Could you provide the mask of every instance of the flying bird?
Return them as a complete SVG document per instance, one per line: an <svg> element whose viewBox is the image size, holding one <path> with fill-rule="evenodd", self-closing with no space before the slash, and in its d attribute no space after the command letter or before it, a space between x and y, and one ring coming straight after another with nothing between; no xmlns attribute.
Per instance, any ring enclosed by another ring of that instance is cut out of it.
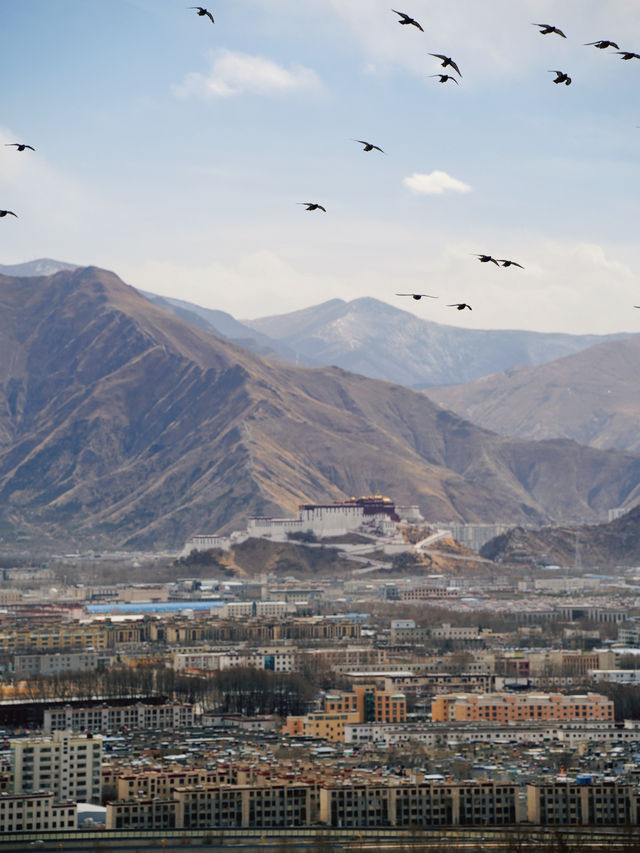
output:
<svg viewBox="0 0 640 853"><path fill-rule="evenodd" d="M445 83L449 81L454 81L458 86L458 82L456 78L450 75L446 74L436 74L427 76L434 77L438 77L440 83Z"/></svg>
<svg viewBox="0 0 640 853"><path fill-rule="evenodd" d="M497 259L498 263L503 267L508 268L506 267L514 266L524 270L524 268L522 265L514 261L505 259Z"/></svg>
<svg viewBox="0 0 640 853"><path fill-rule="evenodd" d="M16 215L13 211L7 210L0 210L0 218L5 217L8 215L11 215L17 218L17 213Z"/></svg>
<svg viewBox="0 0 640 853"><path fill-rule="evenodd" d="M397 296L410 296L415 300L419 300L424 297L431 298L438 298L437 296L433 296L428 294L420 293L396 293Z"/></svg>
<svg viewBox="0 0 640 853"><path fill-rule="evenodd" d="M532 25L540 28L540 34L550 34L554 33L564 38L567 38L563 31L556 27L552 25L539 23L532 23Z"/></svg>
<svg viewBox="0 0 640 853"><path fill-rule="evenodd" d="M198 6L188 7L189 9L193 9L197 10L197 15L202 17L205 16L209 17L212 23L215 23L212 13L205 8Z"/></svg>
<svg viewBox="0 0 640 853"><path fill-rule="evenodd" d="M626 60L630 60L634 58L640 59L640 54L632 52L620 50L616 52L621 55L621 58L626 61Z"/></svg>
<svg viewBox="0 0 640 853"><path fill-rule="evenodd" d="M395 10L390 10L402 18L397 22L402 25L412 25L418 28L422 32L424 32L423 28L417 21L406 14L406 13Z"/></svg>
<svg viewBox="0 0 640 853"><path fill-rule="evenodd" d="M351 141L356 141L364 146L364 151L368 152L374 149L380 151L381 153L385 153L382 148L378 146L363 140L354 139Z"/></svg>
<svg viewBox="0 0 640 853"><path fill-rule="evenodd" d="M599 49L605 49L609 47L614 47L618 50L619 46L617 43L607 40L600 40L595 42L589 43L585 43L585 46L594 46Z"/></svg>
<svg viewBox="0 0 640 853"><path fill-rule="evenodd" d="M317 203L309 202L296 203L299 204L306 205L306 210L310 211L319 210L326 212L326 208Z"/></svg>
<svg viewBox="0 0 640 853"><path fill-rule="evenodd" d="M448 57L444 55L438 54L429 53L429 55L443 60L441 64L443 68L444 67L451 67L457 72L460 77L462 77L461 73L458 66L451 57Z"/></svg>
<svg viewBox="0 0 640 853"><path fill-rule="evenodd" d="M447 308L448 307L454 307L459 311L463 310L466 308L470 310L472 310L471 306L469 304L465 303L454 303L452 304L448 304Z"/></svg>
<svg viewBox="0 0 640 853"><path fill-rule="evenodd" d="M35 152L35 148L29 145L22 143L7 143L4 147L16 147L17 151L24 151L25 149L29 149Z"/></svg>
<svg viewBox="0 0 640 853"><path fill-rule="evenodd" d="M570 85L573 79L564 72L557 70L550 70L549 73L553 73L557 75L553 82L556 84L565 83L566 87Z"/></svg>
<svg viewBox="0 0 640 853"><path fill-rule="evenodd" d="M491 262L498 266L499 266L499 262L490 255L482 254L477 254L476 252L475 256L478 257L481 263L486 263Z"/></svg>

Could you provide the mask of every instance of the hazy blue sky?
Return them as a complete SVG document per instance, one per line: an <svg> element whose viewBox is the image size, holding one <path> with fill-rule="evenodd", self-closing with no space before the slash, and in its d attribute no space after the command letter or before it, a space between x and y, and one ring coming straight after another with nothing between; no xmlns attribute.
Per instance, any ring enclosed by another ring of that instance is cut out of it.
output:
<svg viewBox="0 0 640 853"><path fill-rule="evenodd" d="M377 297L439 322L473 326L585 332L640 331L640 229L640 62L582 44L604 38L640 54L639 0L410 0L391 4L420 21L425 32L399 25L388 0L218 0L210 5L216 25L173 0L1 0L0 25L3 34L0 143L27 142L36 153L0 146L0 206L20 215L0 219L0 263L16 263L42 257L107 267L134 286L231 312L240 319L285 312L333 298ZM464 75L457 86L427 76L443 70L429 52L452 55ZM525 271L478 263L474 251L517 260ZM440 295L439 301L398 300L393 294L409 289ZM554 23L568 36L540 35L530 22ZM550 68L569 72L573 85L554 85ZM442 303L470 301L474 311L459 315ZM369 140L387 151L364 153L352 137ZM306 211L297 201L322 202L328 213Z"/></svg>

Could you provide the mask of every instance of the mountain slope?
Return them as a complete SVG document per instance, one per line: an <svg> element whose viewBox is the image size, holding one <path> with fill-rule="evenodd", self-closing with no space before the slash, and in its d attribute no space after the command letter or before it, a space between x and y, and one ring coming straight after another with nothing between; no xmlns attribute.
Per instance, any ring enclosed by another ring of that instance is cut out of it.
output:
<svg viewBox="0 0 640 853"><path fill-rule="evenodd" d="M625 339L604 343L579 353L541 366L509 370L465 385L429 389L427 393L431 399L482 426L506 435L535 440L564 437L600 448L613 448L640 451L640 394L637 386L640 373L640 334Z"/></svg>
<svg viewBox="0 0 640 853"><path fill-rule="evenodd" d="M268 358L273 358L291 363L311 364L312 362L279 341L271 338L239 322L231 315L225 312L206 308L178 299L158 296L144 291L140 291L147 298L156 305L180 318L212 333L226 338L255 354Z"/></svg>
<svg viewBox="0 0 640 853"><path fill-rule="evenodd" d="M338 299L288 314L244 321L246 325L284 343L319 364L333 364L354 372L416 388L465 382L514 366L538 364L570 354L607 340L625 336L574 335L505 330L478 330L453 327L423 320L408 312L371 298L360 298L347 303Z"/></svg>
<svg viewBox="0 0 640 853"><path fill-rule="evenodd" d="M135 546L179 546L194 531L244 528L247 515L293 513L300 502L329 501L360 494L387 493L402 503L418 503L427 518L524 522L594 520L611 507L630 505L640 496L640 457L624 453L599 451L567 441L535 443L504 439L439 408L423 394L333 368L298 368L266 361L159 309L111 273L90 267L45 277L0 279L0 510L5 540L48 534L56 541Z"/></svg>
<svg viewBox="0 0 640 853"><path fill-rule="evenodd" d="M484 545L480 552L484 557L502 563L538 565L542 562L567 567L574 567L578 558L584 568L623 565L638 565L640 561L640 505L612 522L575 528L559 527L545 527L536 530L517 528L499 536Z"/></svg>

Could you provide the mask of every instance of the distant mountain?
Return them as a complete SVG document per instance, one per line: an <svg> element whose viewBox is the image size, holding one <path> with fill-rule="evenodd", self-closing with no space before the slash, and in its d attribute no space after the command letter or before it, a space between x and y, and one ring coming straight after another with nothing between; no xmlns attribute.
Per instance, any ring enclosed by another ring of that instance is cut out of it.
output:
<svg viewBox="0 0 640 853"><path fill-rule="evenodd" d="M408 312L372 298L361 298L348 302L336 299L288 314L243 321L248 326L280 341L318 364L332 364L360 374L417 388L466 382L515 366L540 364L573 353L602 342L626 337L622 335L601 336L513 331L464 329L423 320Z"/></svg>
<svg viewBox="0 0 640 853"><path fill-rule="evenodd" d="M0 544L62 542L68 547L178 547L194 532L243 529L248 515L293 514L299 503L331 501L353 495L384 493L403 503L417 503L426 518L513 523L597 521L609 508L634 505L640 498L640 455L582 447L571 441L528 442L502 438L439 408L423 394L333 368L299 368L262 359L153 305L112 273L89 266L44 277L0 278Z"/></svg>
<svg viewBox="0 0 640 853"><path fill-rule="evenodd" d="M21 277L48 276L64 270L71 270L76 269L78 265L71 264L54 260L52 259L45 258L14 265L4 265L0 264L0 274L8 276Z"/></svg>
<svg viewBox="0 0 640 853"><path fill-rule="evenodd" d="M640 452L640 334L623 339L604 343L579 353L541 366L515 369L496 374L465 385L427 389L428 396L440 405L450 409L480 425L505 435L528 439L569 438L595 447L624 449Z"/></svg>
<svg viewBox="0 0 640 853"><path fill-rule="evenodd" d="M147 298L156 305L180 318L212 333L230 340L255 354L268 358L275 358L286 362L310 365L311 361L284 344L239 322L231 315L225 312L207 308L181 300L168 297L162 297L146 291L139 291Z"/></svg>
<svg viewBox="0 0 640 853"><path fill-rule="evenodd" d="M531 566L544 564L575 567L577 559L583 568L593 568L640 565L640 505L612 522L578 527L545 527L537 529L515 528L485 544L480 552L483 557L505 564L515 564Z"/></svg>

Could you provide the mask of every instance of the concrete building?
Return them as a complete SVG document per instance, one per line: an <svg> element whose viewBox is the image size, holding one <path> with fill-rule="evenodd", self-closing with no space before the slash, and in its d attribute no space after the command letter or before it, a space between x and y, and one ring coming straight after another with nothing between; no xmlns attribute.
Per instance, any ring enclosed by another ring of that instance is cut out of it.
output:
<svg viewBox="0 0 640 853"><path fill-rule="evenodd" d="M527 806L528 818L532 823L546 825L629 825L638 823L638 794L632 785L613 782L598 782L586 779L582 784L571 781L552 781L527 784Z"/></svg>
<svg viewBox="0 0 640 853"><path fill-rule="evenodd" d="M119 730L124 727L132 729L176 729L193 726L194 712L193 706L188 704L172 703L161 705L147 705L139 703L129 705L115 706L106 705L100 706L68 707L45 710L43 728L46 733L65 731L86 732L103 732Z"/></svg>
<svg viewBox="0 0 640 853"><path fill-rule="evenodd" d="M106 668L110 665L112 657L109 652L99 652L86 650L74 652L70 651L64 652L33 654L15 654L13 661L13 670L16 675L28 677L56 675L65 672L92 672Z"/></svg>
<svg viewBox="0 0 640 853"><path fill-rule="evenodd" d="M4 793L0 795L0 833L35 832L45 830L77 830L77 811L76 804L72 802L62 803L54 802L54 793L38 792L30 794L8 794Z"/></svg>
<svg viewBox="0 0 640 853"><path fill-rule="evenodd" d="M614 721L613 701L599 694L568 695L559 693L543 694L519 694L491 693L489 694L444 694L435 697L432 703L432 721L437 722L474 722L487 721L504 724L541 720L562 722L574 720L593 721L597 720Z"/></svg>
<svg viewBox="0 0 640 853"><path fill-rule="evenodd" d="M76 801L100 802L102 782L101 772L102 750L102 737L87 735L78 735L68 731L55 731L51 737L36 737L11 740L11 766L14 793L29 793L41 791L51 791L56 802Z"/></svg>
<svg viewBox="0 0 640 853"><path fill-rule="evenodd" d="M279 672L295 672L297 655L294 649L271 648L258 650L249 649L225 652L217 651L208 651L184 653L176 653L173 658L173 666L176 671L199 671L203 672L220 671L236 667L248 667Z"/></svg>

